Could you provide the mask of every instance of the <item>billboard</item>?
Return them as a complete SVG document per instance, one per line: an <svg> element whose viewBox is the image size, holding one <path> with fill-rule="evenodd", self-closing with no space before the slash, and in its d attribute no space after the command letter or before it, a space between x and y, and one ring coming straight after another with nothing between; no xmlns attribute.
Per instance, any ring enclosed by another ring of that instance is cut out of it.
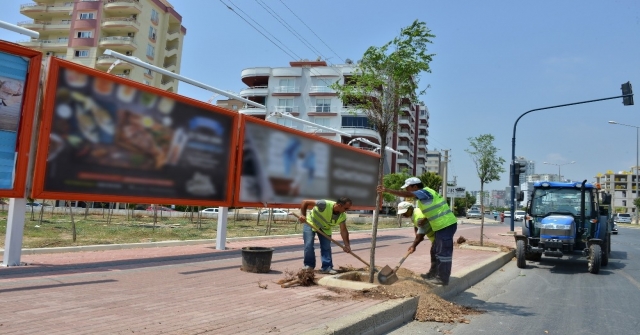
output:
<svg viewBox="0 0 640 335"><path fill-rule="evenodd" d="M354 208L375 208L376 188L378 175L379 155L306 133L255 118L243 116L241 123L243 125L240 140L242 144L239 160L238 178L239 184L236 200L239 206L299 207L303 199L325 199L334 200L340 197L348 197L352 199Z"/></svg>
<svg viewBox="0 0 640 335"><path fill-rule="evenodd" d="M42 55L40 52L0 40L0 197L20 198L25 196L25 189L28 166L28 161L35 109L38 93L38 87Z"/></svg>
<svg viewBox="0 0 640 335"><path fill-rule="evenodd" d="M227 206L231 203L233 185L230 172L235 159L238 114L207 104L68 62L51 58L43 111L42 125L39 136L33 192L33 197L72 200L94 200L145 203L189 204Z"/></svg>

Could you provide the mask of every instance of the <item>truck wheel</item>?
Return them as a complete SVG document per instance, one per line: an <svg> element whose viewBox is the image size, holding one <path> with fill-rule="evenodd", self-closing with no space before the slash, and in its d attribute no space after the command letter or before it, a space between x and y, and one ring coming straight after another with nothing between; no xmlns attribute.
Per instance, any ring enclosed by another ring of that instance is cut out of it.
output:
<svg viewBox="0 0 640 335"><path fill-rule="evenodd" d="M520 268L526 268L526 259L525 246L525 242L522 240L518 240L516 244L516 253L517 267Z"/></svg>
<svg viewBox="0 0 640 335"><path fill-rule="evenodd" d="M601 265L601 256L602 254L600 245L596 244L592 244L589 248L588 270L590 273L595 274L599 273L599 272Z"/></svg>
<svg viewBox="0 0 640 335"><path fill-rule="evenodd" d="M609 255L610 245L609 247L610 242L608 239L605 243L604 251L602 252L601 265L602 266L604 267L608 265L609 259Z"/></svg>

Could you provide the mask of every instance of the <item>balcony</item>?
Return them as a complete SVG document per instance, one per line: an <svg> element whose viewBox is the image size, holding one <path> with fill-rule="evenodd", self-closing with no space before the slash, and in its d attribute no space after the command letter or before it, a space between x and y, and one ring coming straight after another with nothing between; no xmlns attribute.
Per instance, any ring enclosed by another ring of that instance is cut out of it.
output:
<svg viewBox="0 0 640 335"><path fill-rule="evenodd" d="M165 53L164 57L168 57L177 56L178 52L178 48L176 47L168 47L166 48L165 49Z"/></svg>
<svg viewBox="0 0 640 335"><path fill-rule="evenodd" d="M269 110L273 112L278 112L295 114L299 114L299 107L297 106L274 106Z"/></svg>
<svg viewBox="0 0 640 335"><path fill-rule="evenodd" d="M334 96L338 94L334 90L327 86L311 86L309 90L309 95L312 96L318 96L325 95Z"/></svg>
<svg viewBox="0 0 640 335"><path fill-rule="evenodd" d="M176 39L180 37L180 31L178 28L177 30L169 31L168 31L166 36L166 40L169 41Z"/></svg>
<svg viewBox="0 0 640 335"><path fill-rule="evenodd" d="M398 133L398 137L401 138L403 138L412 139L412 138L411 134L407 131L399 131Z"/></svg>
<svg viewBox="0 0 640 335"><path fill-rule="evenodd" d="M115 57L107 55L102 55L97 58L96 65L97 68L108 68L112 65L114 64L117 59ZM115 69L132 69L133 65L131 63L120 61L115 67Z"/></svg>
<svg viewBox="0 0 640 335"><path fill-rule="evenodd" d="M133 14L137 14L141 13L142 8L142 4L135 0L108 0L104 5L104 10L107 14L111 13L126 14L128 15Z"/></svg>
<svg viewBox="0 0 640 335"><path fill-rule="evenodd" d="M41 32L45 30L45 22L47 21L21 21L23 22L18 22L17 25L23 28L35 31Z"/></svg>
<svg viewBox="0 0 640 335"><path fill-rule="evenodd" d="M402 141L398 143L397 150L400 151L407 152L407 153L412 151L411 147L410 146L409 142L406 142Z"/></svg>
<svg viewBox="0 0 640 335"><path fill-rule="evenodd" d="M161 88L165 90L169 90L169 89L173 88L174 84L174 80L173 78L169 78L169 79L161 81Z"/></svg>
<svg viewBox="0 0 640 335"><path fill-rule="evenodd" d="M267 85L268 83L268 79L271 74L271 68L267 67L258 67L256 68L249 68L242 70L241 74L241 78L243 82L249 87Z"/></svg>
<svg viewBox="0 0 640 335"><path fill-rule="evenodd" d="M20 5L20 13L28 17L42 16L47 10L48 5L44 4L36 3L26 3L28 4L24 4Z"/></svg>
<svg viewBox="0 0 640 335"><path fill-rule="evenodd" d="M299 87L291 86L276 86L273 90L273 94L276 95L300 95L300 91Z"/></svg>
<svg viewBox="0 0 640 335"><path fill-rule="evenodd" d="M266 109L264 108L257 107L250 105L246 105L238 111L240 112L238 113L250 115L266 116Z"/></svg>
<svg viewBox="0 0 640 335"><path fill-rule="evenodd" d="M58 39L34 40L17 42L25 47L36 48L41 48L45 50L56 51L66 51L69 42L68 38L62 38Z"/></svg>
<svg viewBox="0 0 640 335"><path fill-rule="evenodd" d="M177 65L176 61L171 61L163 64L163 68L167 70L168 71L175 72Z"/></svg>
<svg viewBox="0 0 640 335"><path fill-rule="evenodd" d="M364 137L371 140L375 143L380 143L381 139L377 130L370 128L354 126L341 126L340 130L349 134L353 137Z"/></svg>
<svg viewBox="0 0 640 335"><path fill-rule="evenodd" d="M409 168L413 168L413 163L409 160L407 156L403 154L403 156L399 156L397 160L397 164L400 166L409 167Z"/></svg>
<svg viewBox="0 0 640 335"><path fill-rule="evenodd" d="M406 116L402 116L398 118L398 124L401 124L409 126L411 125L411 122L410 117Z"/></svg>
<svg viewBox="0 0 640 335"><path fill-rule="evenodd" d="M268 87L266 86L252 86L254 87L249 87L242 90L241 90L239 95L243 97L258 96L267 96L268 94Z"/></svg>
<svg viewBox="0 0 640 335"><path fill-rule="evenodd" d="M105 48L110 48L122 50L129 50L127 51L135 50L137 47L133 38L131 37L114 36L110 37L106 37L100 38L99 42L99 46Z"/></svg>
<svg viewBox="0 0 640 335"><path fill-rule="evenodd" d="M108 18L104 18L102 22L101 26L105 31L110 32L139 32L139 23L136 19L129 17L110 17Z"/></svg>

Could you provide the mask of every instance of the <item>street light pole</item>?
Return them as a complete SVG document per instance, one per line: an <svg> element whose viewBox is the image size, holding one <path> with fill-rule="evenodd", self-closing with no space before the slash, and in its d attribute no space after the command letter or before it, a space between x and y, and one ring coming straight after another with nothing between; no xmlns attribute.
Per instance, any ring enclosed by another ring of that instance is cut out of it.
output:
<svg viewBox="0 0 640 335"><path fill-rule="evenodd" d="M560 164L545 162L543 162L543 164L554 165L558 166L558 181L561 181L561 169L560 169L562 165L567 165L576 163L573 161L569 163Z"/></svg>
<svg viewBox="0 0 640 335"><path fill-rule="evenodd" d="M638 177L639 156L640 136L640 126L636 126L615 122L617 121L608 121L609 124L612 124L636 128L637 137L636 140L636 155L635 178L635 189L636 195L634 199L633 197L634 206L635 208L635 198L638 198L639 194L638 183L639 182ZM636 217L636 224L639 224L639 214L636 207L635 219Z"/></svg>

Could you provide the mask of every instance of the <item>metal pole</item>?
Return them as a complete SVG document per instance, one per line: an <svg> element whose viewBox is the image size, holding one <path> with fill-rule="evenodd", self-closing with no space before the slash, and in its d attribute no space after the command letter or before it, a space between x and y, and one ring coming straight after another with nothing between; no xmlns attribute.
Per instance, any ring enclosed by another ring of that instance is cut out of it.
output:
<svg viewBox="0 0 640 335"><path fill-rule="evenodd" d="M639 133L640 127L636 127L637 133L636 148L637 146L636 155L636 167L635 171L636 177L636 198L638 198L638 164L638 153L639 149L638 149L640 137ZM639 224L639 215L637 206L636 209L636 224ZM633 200L635 207L635 197Z"/></svg>
<svg viewBox="0 0 640 335"><path fill-rule="evenodd" d="M518 121L525 115L534 111L544 110L549 109L568 106L588 103L613 99L622 98L633 95L623 95L619 96L599 99L584 101L573 103L565 104L534 109L528 111L522 114L518 117L514 123L513 129L512 144L512 161L510 170L511 170L511 206L510 229L512 233L514 230L514 221L515 201L515 182L514 178L515 174L514 164L516 159L515 152L515 147L516 129Z"/></svg>
<svg viewBox="0 0 640 335"><path fill-rule="evenodd" d="M0 21L0 28L6 29L20 34L26 35L32 38L37 39L39 38L39 32L34 31L15 25L9 23L4 21Z"/></svg>

